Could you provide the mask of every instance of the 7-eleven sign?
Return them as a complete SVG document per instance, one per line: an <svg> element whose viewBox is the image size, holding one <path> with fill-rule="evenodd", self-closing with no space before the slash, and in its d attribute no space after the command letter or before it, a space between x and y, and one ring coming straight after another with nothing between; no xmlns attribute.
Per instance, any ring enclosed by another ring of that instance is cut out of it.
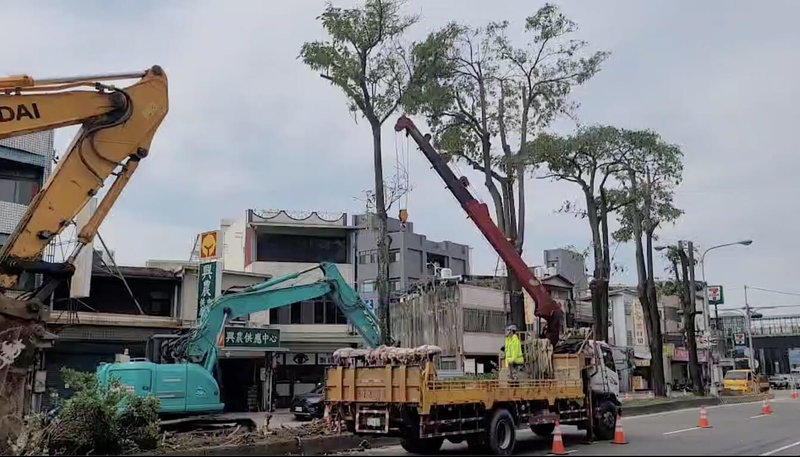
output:
<svg viewBox="0 0 800 457"><path fill-rule="evenodd" d="M715 305L724 304L723 290L722 286L716 285L714 286L707 286L707 292L708 300L709 304Z"/></svg>

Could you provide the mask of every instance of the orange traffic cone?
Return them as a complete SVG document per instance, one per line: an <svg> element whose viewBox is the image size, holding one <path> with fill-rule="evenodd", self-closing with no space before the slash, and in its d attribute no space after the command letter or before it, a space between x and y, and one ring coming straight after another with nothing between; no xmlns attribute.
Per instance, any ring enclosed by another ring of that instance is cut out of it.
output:
<svg viewBox="0 0 800 457"><path fill-rule="evenodd" d="M799 397L797 390L796 385L793 385L793 387L791 395L791 399L798 399Z"/></svg>
<svg viewBox="0 0 800 457"><path fill-rule="evenodd" d="M631 400L630 399L628 392L626 392L624 397L624 401L626 402Z"/></svg>
<svg viewBox="0 0 800 457"><path fill-rule="evenodd" d="M770 415L772 412L771 407L769 404L768 399L766 396L762 403L762 406L761 415Z"/></svg>
<svg viewBox="0 0 800 457"><path fill-rule="evenodd" d="M553 435L553 441L551 453L553 455L566 455L566 453L561 434L560 425L558 421L556 421L554 430Z"/></svg>
<svg viewBox="0 0 800 457"><path fill-rule="evenodd" d="M612 442L614 444L626 444L628 443L625 437L624 430L623 431L622 421L621 417L617 414L615 431L614 438Z"/></svg>
<svg viewBox="0 0 800 457"><path fill-rule="evenodd" d="M706 409L704 405L701 405L700 412L700 417L698 427L701 428L711 428L707 415L707 413Z"/></svg>

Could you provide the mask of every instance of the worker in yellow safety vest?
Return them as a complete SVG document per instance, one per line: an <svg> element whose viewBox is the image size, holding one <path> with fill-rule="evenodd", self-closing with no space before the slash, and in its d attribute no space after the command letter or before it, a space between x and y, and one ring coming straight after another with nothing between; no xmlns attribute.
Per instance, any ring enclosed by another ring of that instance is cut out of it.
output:
<svg viewBox="0 0 800 457"><path fill-rule="evenodd" d="M516 325L511 324L506 329L506 335L503 349L504 353L504 357L505 367L511 367L515 365L521 365L524 363L520 339L517 333Z"/></svg>

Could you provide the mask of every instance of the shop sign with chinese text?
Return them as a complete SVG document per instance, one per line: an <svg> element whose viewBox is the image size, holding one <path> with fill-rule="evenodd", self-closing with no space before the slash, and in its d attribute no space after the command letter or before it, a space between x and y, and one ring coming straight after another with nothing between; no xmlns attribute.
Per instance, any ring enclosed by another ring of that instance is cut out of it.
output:
<svg viewBox="0 0 800 457"><path fill-rule="evenodd" d="M225 327L223 338L223 347L230 348L274 348L280 346L280 330L276 329L251 328L241 327Z"/></svg>
<svg viewBox="0 0 800 457"><path fill-rule="evenodd" d="M215 299L219 297L221 293L222 271L222 261L212 261L208 262L203 262L199 263L197 292L198 302L197 308L198 312L198 318L201 318L205 309L213 303Z"/></svg>

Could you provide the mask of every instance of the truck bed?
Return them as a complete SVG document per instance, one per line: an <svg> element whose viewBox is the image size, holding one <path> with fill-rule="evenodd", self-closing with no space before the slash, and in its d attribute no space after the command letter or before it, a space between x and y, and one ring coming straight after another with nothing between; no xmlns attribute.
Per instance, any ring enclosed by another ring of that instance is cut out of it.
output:
<svg viewBox="0 0 800 457"><path fill-rule="evenodd" d="M482 380L436 379L434 364L428 363L425 367L415 366L349 367L335 367L328 370L326 376L326 400L327 404L348 403L356 407L360 404L402 404L419 407L419 414L429 414L433 406L472 404L480 404L489 409L497 403L504 403L520 401L545 401L552 405L558 399L571 399L582 400L584 396L582 380L577 376L558 376L553 379L509 380Z"/></svg>

